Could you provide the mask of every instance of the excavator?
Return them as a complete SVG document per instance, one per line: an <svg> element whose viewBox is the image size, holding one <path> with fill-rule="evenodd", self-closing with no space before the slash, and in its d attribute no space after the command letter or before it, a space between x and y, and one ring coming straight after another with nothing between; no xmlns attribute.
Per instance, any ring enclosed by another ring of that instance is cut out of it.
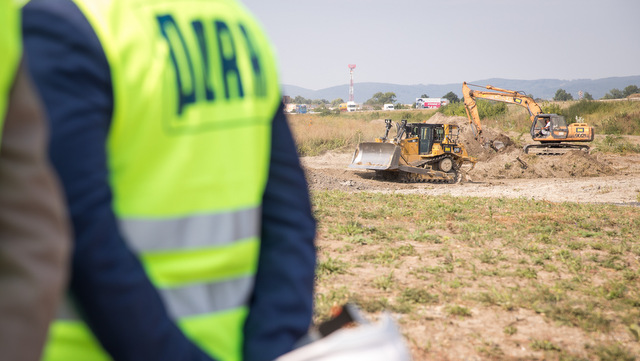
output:
<svg viewBox="0 0 640 361"><path fill-rule="evenodd" d="M463 173L472 170L478 160L469 156L464 146L458 141L459 129L458 125L446 124L409 123L405 119L396 124L396 137L389 137L389 132L393 126L391 119L385 119L386 128L385 135L381 138L376 138L374 142L364 142L359 144L355 151L349 168L373 170L384 179L405 182L456 183L461 181Z"/></svg>
<svg viewBox="0 0 640 361"><path fill-rule="evenodd" d="M541 155L561 155L570 150L581 150L588 153L590 149L589 145L573 144L568 142L591 142L594 138L593 128L584 123L575 123L567 125L564 117L557 114L545 114L537 103L523 92L503 89L489 85L485 86L463 83L462 89L466 113L477 140L488 145L483 136L481 123L475 99L486 99L524 106L529 112L531 123L530 133L533 141L539 142L535 144L529 144L524 147L524 152ZM489 90L471 90L468 85Z"/></svg>

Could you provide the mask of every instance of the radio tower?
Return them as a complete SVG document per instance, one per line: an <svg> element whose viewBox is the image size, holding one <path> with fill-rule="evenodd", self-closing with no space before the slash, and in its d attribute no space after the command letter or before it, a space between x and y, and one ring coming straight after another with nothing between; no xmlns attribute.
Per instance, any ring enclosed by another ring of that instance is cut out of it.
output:
<svg viewBox="0 0 640 361"><path fill-rule="evenodd" d="M356 67L356 65L354 64L349 64L348 66L350 70L350 78L349 97L349 101L352 102L354 101L354 97L353 80L353 71Z"/></svg>

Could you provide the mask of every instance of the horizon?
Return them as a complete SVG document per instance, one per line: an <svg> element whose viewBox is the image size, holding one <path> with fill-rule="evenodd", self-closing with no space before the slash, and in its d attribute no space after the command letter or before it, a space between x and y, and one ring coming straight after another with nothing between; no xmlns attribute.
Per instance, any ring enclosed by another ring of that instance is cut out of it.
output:
<svg viewBox="0 0 640 361"><path fill-rule="evenodd" d="M566 82L583 81L596 81L601 80L623 78L636 77L640 77L640 74L631 74L633 75L621 76L615 76L600 78L590 78L568 79L551 78L529 79L524 79L502 78L497 77L484 79L478 79L470 81L465 81L468 83L479 82L491 80L519 81L524 82L547 81L562 81ZM411 84L404 84L373 81L356 82L354 79L354 86L359 83L374 84L376 83L388 85L403 86L446 86L458 84L457 82L437 84L425 84L421 83ZM315 89L308 88L294 84L281 83L285 86L291 86L313 91L320 91L337 87L349 87L349 82L342 84L334 85L323 88ZM640 84L629 84L632 85L636 85L640 87ZM458 83L462 85L462 82Z"/></svg>

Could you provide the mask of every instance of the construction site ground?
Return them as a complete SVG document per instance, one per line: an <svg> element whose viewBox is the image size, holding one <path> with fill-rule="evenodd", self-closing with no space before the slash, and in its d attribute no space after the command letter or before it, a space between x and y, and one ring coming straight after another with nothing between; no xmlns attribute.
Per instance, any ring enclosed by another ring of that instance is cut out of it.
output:
<svg viewBox="0 0 640 361"><path fill-rule="evenodd" d="M454 122L462 127L460 138L470 154L479 160L474 169L468 172L460 184L400 183L383 181L372 171L348 169L354 149L343 149L312 157L302 157L301 161L306 171L311 190L328 190L337 189L349 192L371 191L384 192L416 193L434 195L446 194L456 196L523 198L556 202L622 203L639 205L640 179L640 154L635 153L623 155L602 153L595 149L589 154L579 151L572 151L560 156L540 156L523 153L521 146L514 145L512 139L522 138L522 145L530 143L528 134L502 133L493 129L484 129L485 138L500 140L505 144L504 150L498 152L488 147L484 147L475 139L466 119L461 117L448 117L436 114L429 122ZM634 144L640 144L640 136L626 136L626 140ZM384 121L379 119L379 128L384 129Z"/></svg>
<svg viewBox="0 0 640 361"><path fill-rule="evenodd" d="M521 198L554 202L605 203L634 207L640 206L640 155L603 153L594 148L590 154L573 150L562 156L539 156L524 154L521 147L529 142L529 134L507 134L491 129L485 129L486 138L502 140L507 147L500 152L481 146L474 138L465 118L438 115L429 122L455 122L462 127L461 138L470 154L478 158L478 163L464 178L461 184L400 183L379 180L373 171L353 170L348 168L354 149L332 151L319 156L301 158L312 191L335 190L346 192L372 192L476 197ZM548 359L549 354L542 351L533 351L530 346L531 339L547 339L557 342L572 353L590 359L595 359L584 347L596 338L574 328L556 325L552 328L545 316L524 308L514 311L484 309L480 312L472 311L473 317L452 321L447 318L443 309L434 306L423 319L432 320L426 323L407 321L401 325L402 332L409 338L414 359L463 360L482 360L489 359L512 360ZM355 274L333 280L354 289L360 289L368 276ZM633 354L640 351L640 344L630 340L631 335L624 331L601 337L624 340ZM337 249L341 241L319 234L318 247L324 250ZM518 324L518 334L512 337L505 337L504 326L512 323ZM640 145L640 137L626 137L626 141ZM348 254L339 254L346 263L350 262ZM357 272L380 272L368 267ZM380 128L384 130L384 120L376 120ZM499 353L486 352L493 347L499 349ZM522 138L517 146L512 140ZM406 268L419 266L406 263ZM320 287L319 292L327 290Z"/></svg>

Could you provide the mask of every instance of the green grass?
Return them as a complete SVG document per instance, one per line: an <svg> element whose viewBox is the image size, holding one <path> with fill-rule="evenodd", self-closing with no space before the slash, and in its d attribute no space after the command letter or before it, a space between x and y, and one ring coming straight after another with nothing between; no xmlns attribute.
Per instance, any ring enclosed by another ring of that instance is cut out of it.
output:
<svg viewBox="0 0 640 361"><path fill-rule="evenodd" d="M492 309L513 312L519 309L528 310L546 319L550 327L571 327L587 334L613 334L614 330L626 330L640 318L640 240L640 208L614 205L559 203L532 200L368 193L348 193L337 191L319 191L312 194L314 212L318 221L318 243L321 249L318 266L317 317L332 304L348 300L355 301L367 312L389 310L416 318L425 308L440 307L446 318L465 320ZM630 352L622 346L593 341L589 352L605 359L625 359ZM531 347L562 359L572 359L566 350L560 350L557 341L534 340ZM504 327L505 336L520 333L521 326ZM485 345L482 353L498 351ZM358 287L348 287L349 282L357 282Z"/></svg>
<svg viewBox="0 0 640 361"><path fill-rule="evenodd" d="M604 139L595 142L596 147L595 152L614 153L621 154L632 153L640 153L640 145L632 143L625 139L619 135L606 135Z"/></svg>

